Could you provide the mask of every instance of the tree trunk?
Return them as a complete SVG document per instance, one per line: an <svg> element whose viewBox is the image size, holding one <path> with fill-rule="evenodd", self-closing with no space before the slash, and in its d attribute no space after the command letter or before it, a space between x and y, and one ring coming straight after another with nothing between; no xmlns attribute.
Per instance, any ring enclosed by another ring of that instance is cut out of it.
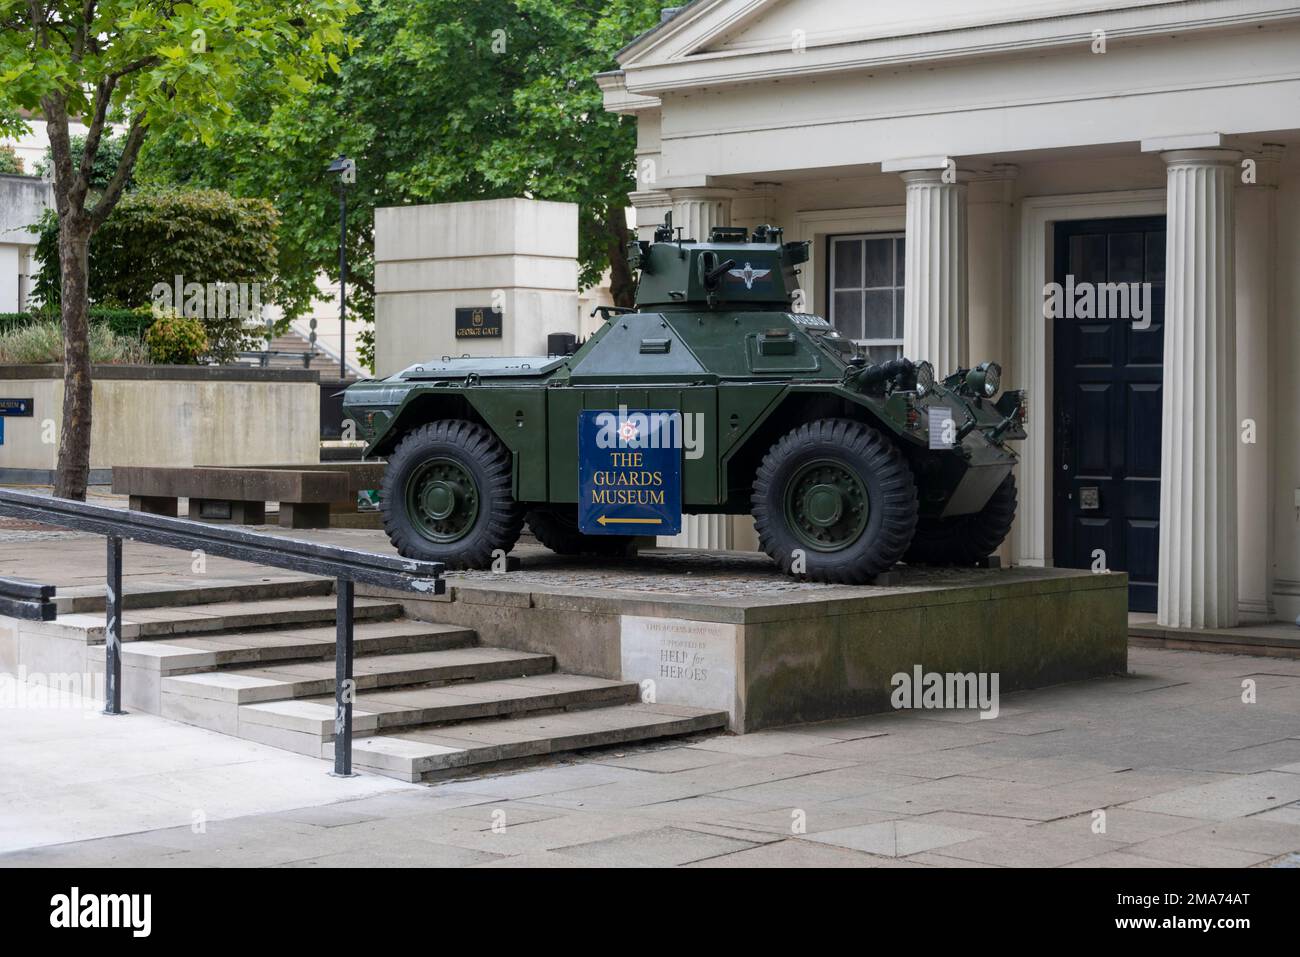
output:
<svg viewBox="0 0 1300 957"><path fill-rule="evenodd" d="M607 247L611 275L610 280L610 290L614 305L629 308L635 305L636 284L630 267L627 260L627 247L632 237L627 225L625 212L621 207L611 206L607 208L606 223Z"/></svg>
<svg viewBox="0 0 1300 957"><path fill-rule="evenodd" d="M59 231L59 256L62 273L61 301L64 353L64 384L63 411L54 492L56 496L84 501L89 477L92 403L92 386L89 347L88 304L88 258L91 229L84 217L61 216Z"/></svg>

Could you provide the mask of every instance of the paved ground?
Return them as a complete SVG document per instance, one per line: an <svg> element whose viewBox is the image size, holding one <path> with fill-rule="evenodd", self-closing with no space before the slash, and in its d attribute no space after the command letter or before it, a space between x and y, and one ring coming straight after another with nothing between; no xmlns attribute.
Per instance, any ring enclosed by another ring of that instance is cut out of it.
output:
<svg viewBox="0 0 1300 957"><path fill-rule="evenodd" d="M491 777L419 786L369 776L343 782L326 776L320 763L148 716L106 718L75 711L1 713L0 758L0 865L537 866L610 865L771 866L1300 866L1300 662L1135 648L1129 676L1004 696L999 718L981 721L971 712L900 713L737 737L719 736L632 751L610 751ZM1245 680L1254 682L1256 704L1241 701Z"/></svg>
<svg viewBox="0 0 1300 957"><path fill-rule="evenodd" d="M981 721L974 712L906 712L748 735L703 738L631 751L607 751L490 777L420 787L371 776L343 781L326 776L321 762L145 715L105 719L91 706L56 710L13 707L22 692L10 683L0 693L0 865L58 864L571 866L576 865L807 866L1300 866L1300 660L1133 648L1130 676L1003 696L999 718ZM103 588L104 551L102 538L30 528L0 519L0 572L74 588ZM126 543L126 579L137 582L193 579L191 555ZM258 580L278 573L210 558L205 579ZM336 529L310 536L357 547L387 548L380 532ZM730 586L742 592L773 576L759 566L738 568ZM1254 689L1255 703L1243 702L1243 683Z"/></svg>

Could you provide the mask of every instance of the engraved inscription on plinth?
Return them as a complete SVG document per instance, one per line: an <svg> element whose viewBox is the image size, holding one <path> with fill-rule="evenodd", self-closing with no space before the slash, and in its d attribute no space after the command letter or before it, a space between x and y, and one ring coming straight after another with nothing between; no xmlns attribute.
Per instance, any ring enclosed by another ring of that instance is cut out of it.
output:
<svg viewBox="0 0 1300 957"><path fill-rule="evenodd" d="M737 628L732 624L625 615L621 619L621 659L623 680L642 682L644 696L648 680L656 702L723 709L736 718Z"/></svg>

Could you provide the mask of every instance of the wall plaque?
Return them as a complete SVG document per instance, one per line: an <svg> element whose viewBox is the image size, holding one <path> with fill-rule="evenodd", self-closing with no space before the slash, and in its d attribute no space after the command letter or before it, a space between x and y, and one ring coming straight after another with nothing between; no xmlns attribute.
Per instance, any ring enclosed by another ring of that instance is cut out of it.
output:
<svg viewBox="0 0 1300 957"><path fill-rule="evenodd" d="M473 339L502 338L503 312L496 312L490 307L464 307L455 309L455 338L460 339Z"/></svg>

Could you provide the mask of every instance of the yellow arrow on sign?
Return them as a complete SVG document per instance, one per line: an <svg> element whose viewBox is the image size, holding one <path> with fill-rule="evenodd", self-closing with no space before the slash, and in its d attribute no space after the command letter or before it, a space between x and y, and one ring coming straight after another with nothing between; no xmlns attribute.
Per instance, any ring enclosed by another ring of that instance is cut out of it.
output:
<svg viewBox="0 0 1300 957"><path fill-rule="evenodd" d="M603 526L612 523L635 524L662 524L663 520L659 518L613 518L605 516L601 516L596 520Z"/></svg>

